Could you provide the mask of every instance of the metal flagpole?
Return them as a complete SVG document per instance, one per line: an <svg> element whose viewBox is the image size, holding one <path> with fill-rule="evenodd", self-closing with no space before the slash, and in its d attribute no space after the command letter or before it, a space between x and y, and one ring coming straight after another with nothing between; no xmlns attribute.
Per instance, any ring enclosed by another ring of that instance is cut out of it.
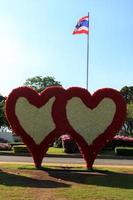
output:
<svg viewBox="0 0 133 200"><path fill-rule="evenodd" d="M86 88L88 91L88 79L89 65L89 27L88 25L88 29L87 40L87 67L86 74L87 72L86 77ZM88 24L89 22L89 11L88 13Z"/></svg>

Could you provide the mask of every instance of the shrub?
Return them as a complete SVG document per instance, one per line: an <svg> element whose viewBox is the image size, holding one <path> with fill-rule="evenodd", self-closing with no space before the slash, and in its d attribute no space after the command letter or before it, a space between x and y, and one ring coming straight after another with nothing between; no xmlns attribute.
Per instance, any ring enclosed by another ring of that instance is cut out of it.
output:
<svg viewBox="0 0 133 200"><path fill-rule="evenodd" d="M2 151L11 150L11 145L8 143L0 143L0 150Z"/></svg>
<svg viewBox="0 0 133 200"><path fill-rule="evenodd" d="M29 153L29 151L27 147L28 146L22 145L14 145L13 148L14 153Z"/></svg>
<svg viewBox="0 0 133 200"><path fill-rule="evenodd" d="M66 134L67 135L62 135L61 137L62 141L62 145L64 149L64 152L67 153L76 153L74 152L78 151L78 146L75 141L71 136Z"/></svg>
<svg viewBox="0 0 133 200"><path fill-rule="evenodd" d="M53 147L58 148L62 148L62 141L61 137L60 137L56 139L53 144Z"/></svg>
<svg viewBox="0 0 133 200"><path fill-rule="evenodd" d="M115 147L123 146L126 147L133 147L133 138L132 137L124 136L116 135L110 143L108 144L107 145L104 149L115 149Z"/></svg>
<svg viewBox="0 0 133 200"><path fill-rule="evenodd" d="M11 150L11 145L7 142L9 141L3 138L0 138L0 149L1 151L6 150Z"/></svg>
<svg viewBox="0 0 133 200"><path fill-rule="evenodd" d="M115 153L116 155L127 156L133 156L133 148L131 147L116 147L115 149Z"/></svg>

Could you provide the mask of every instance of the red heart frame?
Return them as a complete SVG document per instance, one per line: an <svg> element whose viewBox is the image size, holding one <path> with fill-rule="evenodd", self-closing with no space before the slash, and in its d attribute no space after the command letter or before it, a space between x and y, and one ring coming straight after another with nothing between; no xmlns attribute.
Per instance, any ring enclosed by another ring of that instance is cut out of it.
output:
<svg viewBox="0 0 133 200"><path fill-rule="evenodd" d="M14 89L8 97L6 101L6 105L5 109L7 118L13 130L16 134L20 135L32 154L36 167L41 167L42 160L49 146L54 140L55 138L67 133L71 134L78 144L86 162L87 168L91 168L98 153L113 137L117 133L121 127L124 121L126 114L126 104L123 98L119 92L113 89L105 88L106 89L101 89L95 92L92 96L86 89L77 87L70 88L67 90L65 90L61 87L50 87L46 89L41 93L39 94L31 88L25 87L21 87ZM110 126L106 129L104 133L103 133L94 140L93 144L89 145L87 143L80 134L75 131L70 125L66 115L66 107L67 101L73 97L79 97L87 106L91 108L95 108L102 99L106 97L111 98L116 104L116 112L113 120ZM39 108L47 102L53 96L57 97L52 108L52 116L56 126L55 130L54 130L47 136L45 138L39 145L35 144L34 140L24 131L19 122L15 114L15 106L16 102L19 97L26 97L30 103L34 105Z"/></svg>
<svg viewBox="0 0 133 200"><path fill-rule="evenodd" d="M69 100L73 97L79 97L83 101L85 105L92 109L96 107L100 102L101 100L105 98L109 98L113 100L115 102L116 106L116 112L115 114L112 122L104 132L99 136L95 139L91 145L88 145L87 143L82 136L73 129L68 120L66 114L66 110L62 111L63 118L65 119L64 128L64 132L69 134L75 139L79 146L84 159L85 159L87 168L92 168L94 161L97 155L104 146L111 141L115 134L119 131L121 127L124 122L126 115L126 104L124 99L120 92L110 88L105 88L97 90L92 96L86 89L77 87L71 87L64 93L64 97L62 103L64 108L66 109L66 105L68 101Z"/></svg>
<svg viewBox="0 0 133 200"><path fill-rule="evenodd" d="M39 94L33 89L29 87L20 87L13 90L8 97L6 101L5 109L5 113L13 131L22 138L23 141L27 146L33 157L35 165L37 168L41 167L42 160L44 156L48 149L49 145L53 142L55 138L60 136L61 132L61 131L54 119L55 119L53 116L53 118L56 128L47 136L45 138L38 146L34 141L25 131L21 126L15 114L15 108L16 102L19 97L23 97L27 98L30 103L39 108L45 104L51 97L55 96L57 99L57 96L60 100L62 97L62 93L65 91L61 88L63 87L52 87L46 88L43 92ZM62 121L62 117L59 117L62 115L60 115L58 110L53 108L51 113L52 114L58 112L58 120ZM53 106L54 108L55 101L53 104Z"/></svg>

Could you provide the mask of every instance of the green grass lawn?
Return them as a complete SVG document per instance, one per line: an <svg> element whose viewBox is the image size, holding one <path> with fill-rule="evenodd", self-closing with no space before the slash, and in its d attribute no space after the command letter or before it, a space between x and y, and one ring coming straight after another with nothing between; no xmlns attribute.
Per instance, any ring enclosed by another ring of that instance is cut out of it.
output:
<svg viewBox="0 0 133 200"><path fill-rule="evenodd" d="M64 180L72 183L71 187L67 188L63 188L57 191L56 192L56 199L59 199L64 198L68 200L83 200L81 199L88 200L133 200L133 168L128 169L124 168L108 168L104 167L106 168L101 168L95 169L96 171L88 173L89 172L84 172L84 170L82 167L80 170L83 170L83 174L82 172L77 172L73 171L68 174L67 173L63 179ZM59 178L59 174L58 176L54 176ZM60 178L62 178L61 176L60 174Z"/></svg>
<svg viewBox="0 0 133 200"><path fill-rule="evenodd" d="M56 168L56 167L52 168L49 166L45 166L44 170L36 170L33 165L11 164L0 164L0 200L37 200L98 200L133 200L133 168L116 168L112 167L108 168L98 168L92 172L88 172L81 168L73 168L67 171L60 167Z"/></svg>
<svg viewBox="0 0 133 200"><path fill-rule="evenodd" d="M50 147L47 152L49 154L67 154L65 153L64 153L64 149L62 148L60 148Z"/></svg>

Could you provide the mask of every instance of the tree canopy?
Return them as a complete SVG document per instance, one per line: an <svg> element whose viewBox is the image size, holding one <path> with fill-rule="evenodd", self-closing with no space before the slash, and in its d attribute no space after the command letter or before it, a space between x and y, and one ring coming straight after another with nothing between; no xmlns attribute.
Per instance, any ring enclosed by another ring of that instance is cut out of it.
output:
<svg viewBox="0 0 133 200"><path fill-rule="evenodd" d="M4 100L0 102L0 128L3 127L7 127L8 126L9 128L9 125L7 121L4 113L4 109L5 101Z"/></svg>
<svg viewBox="0 0 133 200"><path fill-rule="evenodd" d="M133 136L133 86L124 86L120 91L124 98L127 104L127 114L126 119L124 123L123 130L124 135Z"/></svg>
<svg viewBox="0 0 133 200"><path fill-rule="evenodd" d="M5 99L0 93L0 102L4 100Z"/></svg>
<svg viewBox="0 0 133 200"><path fill-rule="evenodd" d="M124 124L123 129L124 127L124 135L133 136L133 103L129 103L131 104L127 104L127 116L125 121Z"/></svg>
<svg viewBox="0 0 133 200"><path fill-rule="evenodd" d="M5 116L4 112L5 98L6 97L3 97L0 93L0 128L3 127L9 126L8 125L8 123Z"/></svg>
<svg viewBox="0 0 133 200"><path fill-rule="evenodd" d="M29 78L25 81L24 85L27 86L34 88L35 90L39 92L43 91L46 87L53 86L61 86L61 84L58 80L57 82L54 77L48 76L44 77L40 76L34 76L36 77Z"/></svg>
<svg viewBox="0 0 133 200"><path fill-rule="evenodd" d="M128 103L133 103L133 86L124 86L120 91L124 98L127 104Z"/></svg>

